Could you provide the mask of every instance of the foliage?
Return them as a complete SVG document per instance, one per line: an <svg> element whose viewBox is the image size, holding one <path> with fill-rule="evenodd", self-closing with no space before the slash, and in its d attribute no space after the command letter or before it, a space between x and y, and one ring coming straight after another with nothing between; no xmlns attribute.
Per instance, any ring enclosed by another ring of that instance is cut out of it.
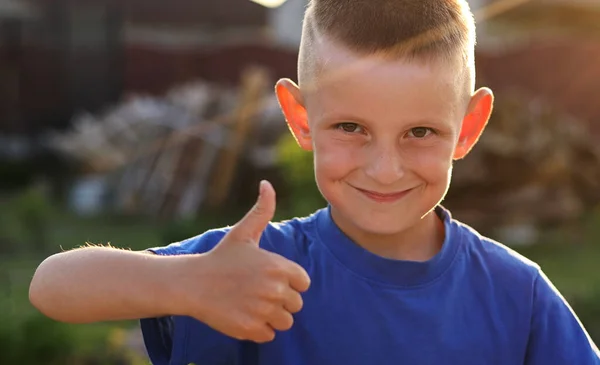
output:
<svg viewBox="0 0 600 365"><path fill-rule="evenodd" d="M47 195L42 187L32 187L10 198L3 205L3 209L0 213L0 247L0 251L5 251L32 250L43 251L54 209Z"/></svg>
<svg viewBox="0 0 600 365"><path fill-rule="evenodd" d="M277 146L278 152L278 160L279 166L282 171L284 181L290 190L290 197L283 205L286 210L288 215L297 216L306 216L323 207L326 203L321 194L315 181L313 162L313 154L303 150L299 147L291 134L288 134L281 138Z"/></svg>
<svg viewBox="0 0 600 365"><path fill-rule="evenodd" d="M69 325L54 321L40 314L35 314L16 320L8 318L0 318L2 322L0 329L0 363L8 365L29 364L59 365L72 364L81 365L85 364L110 365L123 364L121 365L146 364L140 355L135 356L129 351L123 347L123 343L113 344L109 343L110 335L114 330L106 329L99 342L83 344L83 341L93 341L89 336L81 337L83 332L81 326Z"/></svg>
<svg viewBox="0 0 600 365"><path fill-rule="evenodd" d="M25 318L11 318L4 310L0 318L1 325L0 328L0 363L5 364L42 364L54 365L65 364L71 354L75 351L73 337L74 333L67 330L66 326L51 320L41 315L29 316Z"/></svg>

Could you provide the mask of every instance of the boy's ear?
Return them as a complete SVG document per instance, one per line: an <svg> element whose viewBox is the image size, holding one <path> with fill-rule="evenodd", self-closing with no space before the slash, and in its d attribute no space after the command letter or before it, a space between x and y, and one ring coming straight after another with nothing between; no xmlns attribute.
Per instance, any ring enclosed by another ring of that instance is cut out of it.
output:
<svg viewBox="0 0 600 365"><path fill-rule="evenodd" d="M280 79L276 85L275 90L277 98L289 128L300 147L308 151L312 151L312 141L309 128L307 114L299 87L292 81L288 79Z"/></svg>
<svg viewBox="0 0 600 365"><path fill-rule="evenodd" d="M481 88L473 95L469 104L466 115L463 120L461 129L454 155L455 160L464 158L471 150L477 142L488 122L492 112L494 97L492 91L487 88Z"/></svg>

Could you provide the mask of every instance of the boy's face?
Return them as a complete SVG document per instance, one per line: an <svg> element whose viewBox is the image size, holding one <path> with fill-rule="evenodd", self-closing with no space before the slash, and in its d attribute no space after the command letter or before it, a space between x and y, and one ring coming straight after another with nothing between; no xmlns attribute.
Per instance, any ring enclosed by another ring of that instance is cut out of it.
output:
<svg viewBox="0 0 600 365"><path fill-rule="evenodd" d="M337 223L352 229L378 235L388 235L402 232L414 226L443 199L449 186L453 160L464 156L476 141L484 127L491 111L492 97L489 91L483 90L471 96L461 70L448 63L436 62L432 63L391 61L373 57L362 59L334 46L320 50L322 59L315 87L302 85L302 94L289 80L278 83L277 94L286 118L301 147L314 152L316 182L325 199L330 203Z"/></svg>

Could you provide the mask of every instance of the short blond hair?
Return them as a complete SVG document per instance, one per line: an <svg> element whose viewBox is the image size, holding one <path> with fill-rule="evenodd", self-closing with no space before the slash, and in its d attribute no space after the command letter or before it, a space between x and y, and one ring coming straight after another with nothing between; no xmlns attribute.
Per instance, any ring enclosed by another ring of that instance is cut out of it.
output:
<svg viewBox="0 0 600 365"><path fill-rule="evenodd" d="M300 85L312 70L316 58L314 43L319 37L324 36L360 56L378 54L396 59L427 59L460 60L469 71L469 77L474 78L475 20L466 0L310 0L305 13L298 63L298 77Z"/></svg>

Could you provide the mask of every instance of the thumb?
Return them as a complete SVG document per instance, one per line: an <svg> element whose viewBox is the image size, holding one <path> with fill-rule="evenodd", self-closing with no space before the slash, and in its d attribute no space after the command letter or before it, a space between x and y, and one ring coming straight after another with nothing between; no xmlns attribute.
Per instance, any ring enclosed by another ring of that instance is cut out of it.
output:
<svg viewBox="0 0 600 365"><path fill-rule="evenodd" d="M250 210L230 231L229 236L233 236L236 240L243 240L241 241L251 240L258 243L263 232L274 216L276 205L276 195L273 187L268 181L264 180L260 182L259 189L259 195L256 203Z"/></svg>

